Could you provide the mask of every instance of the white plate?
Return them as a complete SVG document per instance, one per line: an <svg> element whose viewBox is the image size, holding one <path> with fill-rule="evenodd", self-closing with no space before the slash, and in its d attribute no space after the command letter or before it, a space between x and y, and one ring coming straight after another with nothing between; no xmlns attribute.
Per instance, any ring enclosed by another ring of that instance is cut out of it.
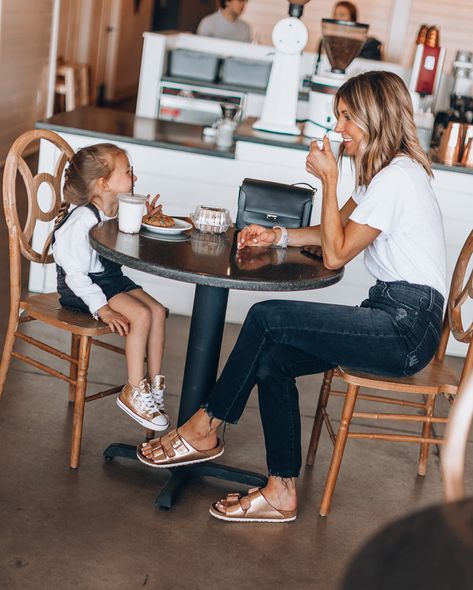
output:
<svg viewBox="0 0 473 590"><path fill-rule="evenodd" d="M151 224L142 223L142 227L151 232L159 234L166 234L170 235L177 234L181 233L192 228L192 224L186 221L174 218L175 225L171 227L161 227L150 225Z"/></svg>

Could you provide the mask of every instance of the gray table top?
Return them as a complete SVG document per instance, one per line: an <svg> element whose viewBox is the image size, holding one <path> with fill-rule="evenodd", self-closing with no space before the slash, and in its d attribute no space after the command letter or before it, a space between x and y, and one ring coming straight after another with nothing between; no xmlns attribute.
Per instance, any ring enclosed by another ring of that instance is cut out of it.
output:
<svg viewBox="0 0 473 590"><path fill-rule="evenodd" d="M92 137L114 141L125 141L129 143L194 153L210 156L235 159L234 146L228 148L220 148L213 143L208 143L202 139L202 125L191 124L140 117L132 113L113 109L84 106L71 111L57 114L50 118L36 123L37 128Z"/></svg>
<svg viewBox="0 0 473 590"><path fill-rule="evenodd" d="M327 270L321 261L302 254L300 248L279 249L275 248L252 248L237 252L236 247L236 232L233 227L223 234L205 234L194 229L175 237L157 234L151 234L144 230L140 234L130 235L119 232L117 222L113 220L98 225L90 231L90 240L93 248L106 258L129 267L166 278L207 286L255 291L291 291L316 289L326 287L336 283L343 277L343 269L335 270Z"/></svg>

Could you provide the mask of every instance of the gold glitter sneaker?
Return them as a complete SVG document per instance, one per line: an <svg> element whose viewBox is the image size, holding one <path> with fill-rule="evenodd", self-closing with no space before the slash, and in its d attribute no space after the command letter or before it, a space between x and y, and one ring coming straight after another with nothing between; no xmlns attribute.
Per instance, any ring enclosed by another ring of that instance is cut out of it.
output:
<svg viewBox="0 0 473 590"><path fill-rule="evenodd" d="M167 428L169 425L169 418L165 409L164 404L165 376L161 375L156 375L152 381L150 385L152 395L157 406L162 416L166 417L167 423Z"/></svg>
<svg viewBox="0 0 473 590"><path fill-rule="evenodd" d="M168 428L169 422L166 414L163 415L157 405L151 392L149 383L146 379L142 379L137 386L133 386L129 383L123 388L116 401L117 405L131 417L144 427L156 431L162 431Z"/></svg>

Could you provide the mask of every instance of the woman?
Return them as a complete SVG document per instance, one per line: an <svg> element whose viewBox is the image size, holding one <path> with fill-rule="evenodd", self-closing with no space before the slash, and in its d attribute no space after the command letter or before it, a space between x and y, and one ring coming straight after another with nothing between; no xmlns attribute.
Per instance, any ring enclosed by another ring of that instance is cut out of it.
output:
<svg viewBox="0 0 473 590"><path fill-rule="evenodd" d="M445 292L445 247L441 214L431 184L432 173L427 159L418 142L409 93L403 81L393 73L378 71L365 73L350 79L341 86L335 98L336 130L344 137L341 152L351 158L355 171L356 185L354 193L340 210L337 201L338 167L326 137L321 148L313 141L306 163L307 170L321 180L323 191L321 226L287 230L279 227L270 229L252 225L242 230L238 242L239 249L257 246L312 246L321 248L326 268L340 268L364 250L365 265L377 281L359 307L292 301L267 301L253 306L246 319L236 344L206 404L176 431L138 447L139 460L155 467L164 467L208 460L223 454L223 443L217 438L217 428L224 422L236 423L243 411L253 386L257 385L266 447L269 478L267 486L242 498L233 493L211 506L210 514L222 520L284 522L296 519L296 481L301 465L300 418L295 380L297 376L323 372L338 365L386 376L411 375L425 366L433 356L439 341Z"/></svg>
<svg viewBox="0 0 473 590"><path fill-rule="evenodd" d="M333 18L337 20L347 21L352 22L357 22L357 9L356 5L351 2L347 1L340 1L335 4L333 11Z"/></svg>

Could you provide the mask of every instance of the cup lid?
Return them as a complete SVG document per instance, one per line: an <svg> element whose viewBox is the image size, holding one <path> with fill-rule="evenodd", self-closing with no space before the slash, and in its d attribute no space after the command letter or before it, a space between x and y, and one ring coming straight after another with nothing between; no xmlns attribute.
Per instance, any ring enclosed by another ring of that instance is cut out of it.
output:
<svg viewBox="0 0 473 590"><path fill-rule="evenodd" d="M143 195L136 194L132 195L131 193L119 193L118 195L118 199L123 202L130 203L143 204L147 200L147 196Z"/></svg>

